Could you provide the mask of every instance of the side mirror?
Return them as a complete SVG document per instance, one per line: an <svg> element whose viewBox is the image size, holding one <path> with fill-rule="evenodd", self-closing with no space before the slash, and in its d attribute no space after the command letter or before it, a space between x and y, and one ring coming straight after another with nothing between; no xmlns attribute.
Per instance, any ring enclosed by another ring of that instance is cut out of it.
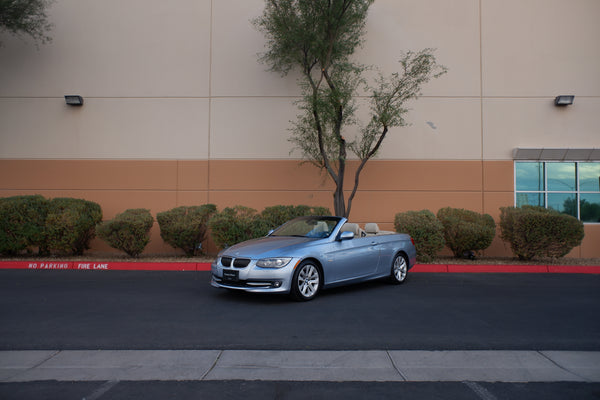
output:
<svg viewBox="0 0 600 400"><path fill-rule="evenodd" d="M339 239L340 241L349 240L354 238L354 232L349 231L345 231L340 234Z"/></svg>

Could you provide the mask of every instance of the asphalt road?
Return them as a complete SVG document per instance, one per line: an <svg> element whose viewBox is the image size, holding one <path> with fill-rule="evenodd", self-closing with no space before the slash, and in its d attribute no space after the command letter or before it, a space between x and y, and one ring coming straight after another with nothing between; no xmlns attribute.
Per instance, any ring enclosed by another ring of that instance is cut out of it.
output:
<svg viewBox="0 0 600 400"><path fill-rule="evenodd" d="M306 399L342 399L346 400L383 399L431 400L442 399L481 400L503 400L507 399L524 400L583 400L600 398L600 385L596 383L571 383L567 382L547 383L502 383L446 382L442 383L416 382L395 383L391 382L274 382L239 381L175 382L66 382L45 381L27 384L0 384L0 396L3 400L44 399L69 400L110 400L187 399L218 400L239 399L250 400L283 399L295 400Z"/></svg>
<svg viewBox="0 0 600 400"><path fill-rule="evenodd" d="M291 302L287 297L230 292L209 287L209 272L137 272L0 270L0 350L59 349L63 350L100 349L159 349L375 350L600 350L600 275L536 274L411 274L405 285L395 286L381 281L325 291L316 300L306 303Z"/></svg>

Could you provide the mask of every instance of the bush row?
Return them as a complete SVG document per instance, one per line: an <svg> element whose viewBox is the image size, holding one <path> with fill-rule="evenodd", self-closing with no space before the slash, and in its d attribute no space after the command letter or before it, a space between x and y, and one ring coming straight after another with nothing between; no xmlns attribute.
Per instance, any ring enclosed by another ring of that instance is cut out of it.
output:
<svg viewBox="0 0 600 400"><path fill-rule="evenodd" d="M0 198L0 255L30 254L37 250L40 255L80 255L90 247L90 241L97 235L112 247L134 257L141 254L150 240L150 231L155 221L148 209L130 209L116 215L114 219L102 222L102 210L98 204L87 200L68 198L46 199L40 195ZM166 243L190 256L202 254L202 245L209 231L215 244L221 248L246 240L263 236L276 227L295 217L309 215L332 215L327 208L304 206L274 206L265 208L262 212L243 206L230 207L218 212L214 204L196 206L184 206L156 214L161 236ZM394 222L396 231L409 233L415 241L419 261L430 262L446 246L458 257L471 257L490 246L496 234L496 224L491 216L467 210L447 207L440 209L436 215L429 210L411 211L396 214ZM501 238L509 244L513 252L519 259L528 260L538 257L562 257L581 244L584 234L583 223L571 216L544 208L527 206L522 208L508 207L501 208L500 224Z"/></svg>
<svg viewBox="0 0 600 400"><path fill-rule="evenodd" d="M490 246L496 234L496 224L490 215L477 213L472 211L447 207L439 210L437 216L428 210L399 213L395 216L395 228L397 232L409 233L416 242L417 256L420 261L427 262L432 260L446 245L456 257L466 257L473 258L477 252L484 250ZM501 208L500 226L501 238L509 244L515 256L522 260L530 260L537 257L548 257L557 258L565 256L575 247L580 245L584 236L584 227L582 222L571 216L547 208L526 206L521 208L511 207Z"/></svg>
<svg viewBox="0 0 600 400"><path fill-rule="evenodd" d="M102 223L102 210L97 203L79 199L59 198L48 200L39 195L0 198L0 254L5 255L31 254L37 249L39 255L80 255L90 247L90 242L96 235L110 246L134 257L142 253L150 240L150 231L155 221L148 209L129 209ZM253 209L237 205L219 212L214 204L206 204L198 206L184 206L158 213L156 219L159 225L161 238L172 247L180 249L188 256L202 255L202 245L206 238L209 227L214 243L221 248L242 241L266 235L268 231L297 216L312 215L331 215L327 208L303 206L276 206L268 207L260 213Z"/></svg>
<svg viewBox="0 0 600 400"><path fill-rule="evenodd" d="M102 210L98 204L87 200L68 198L57 198L50 200L38 195L32 196L17 196L5 198L0 198L0 254L14 255L25 252L30 253L37 248L40 255L53 254L63 255L67 254L80 255L89 248L90 241L95 237L95 227L102 219Z"/></svg>

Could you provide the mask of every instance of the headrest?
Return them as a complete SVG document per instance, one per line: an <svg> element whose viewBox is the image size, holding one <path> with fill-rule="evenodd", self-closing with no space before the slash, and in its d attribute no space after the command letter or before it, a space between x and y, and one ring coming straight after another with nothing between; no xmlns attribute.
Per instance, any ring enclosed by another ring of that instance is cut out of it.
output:
<svg viewBox="0 0 600 400"><path fill-rule="evenodd" d="M356 235L354 236L359 236L359 225L355 223L345 223L342 227L341 231L343 232L347 231L352 232Z"/></svg>
<svg viewBox="0 0 600 400"><path fill-rule="evenodd" d="M377 224L375 223L366 223L365 226L365 230L367 234L376 234L379 232L379 228Z"/></svg>

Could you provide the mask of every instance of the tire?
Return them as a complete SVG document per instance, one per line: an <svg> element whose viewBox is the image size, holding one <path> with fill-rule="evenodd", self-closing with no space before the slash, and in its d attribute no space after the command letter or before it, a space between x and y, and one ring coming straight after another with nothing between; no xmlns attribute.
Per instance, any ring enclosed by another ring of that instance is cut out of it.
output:
<svg viewBox="0 0 600 400"><path fill-rule="evenodd" d="M407 276L408 272L408 264L407 260L405 256L401 254L397 254L394 259L392 264L390 277L392 282L395 284L401 284L406 281Z"/></svg>
<svg viewBox="0 0 600 400"><path fill-rule="evenodd" d="M314 262L308 261L303 261L296 269L293 276L292 285L290 293L293 298L298 301L309 301L316 297L320 290L322 285L322 274L319 267Z"/></svg>

